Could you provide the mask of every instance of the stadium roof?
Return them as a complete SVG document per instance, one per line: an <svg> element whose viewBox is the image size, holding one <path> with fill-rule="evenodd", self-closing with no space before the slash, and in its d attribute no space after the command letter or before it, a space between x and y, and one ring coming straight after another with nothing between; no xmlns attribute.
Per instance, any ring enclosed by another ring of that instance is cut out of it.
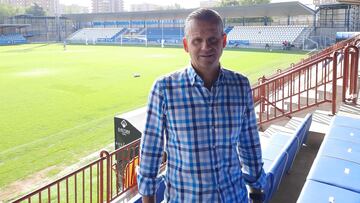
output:
<svg viewBox="0 0 360 203"><path fill-rule="evenodd" d="M0 24L0 29L3 28L21 28L31 26L30 24Z"/></svg>
<svg viewBox="0 0 360 203"><path fill-rule="evenodd" d="M21 15L16 15L12 17L9 18L23 18L30 19L28 18L33 19L54 19L57 17L55 16L36 16L25 14L19 14ZM60 16L61 19L65 18L64 16Z"/></svg>
<svg viewBox="0 0 360 203"><path fill-rule="evenodd" d="M340 3L352 4L356 4L360 5L360 1L358 0L336 0Z"/></svg>
<svg viewBox="0 0 360 203"><path fill-rule="evenodd" d="M220 7L214 7L213 9L219 12L222 17L227 18L252 17L261 17L268 16L266 17L279 16L287 16L310 15L314 15L314 10L310 8L299 2L283 2L281 3L259 4L260 5L244 6ZM105 13L74 14L66 14L62 16L75 20L79 22L103 21L120 20L148 20L177 19L185 19L188 14L195 9L179 9L177 10L159 10L153 11L131 12Z"/></svg>

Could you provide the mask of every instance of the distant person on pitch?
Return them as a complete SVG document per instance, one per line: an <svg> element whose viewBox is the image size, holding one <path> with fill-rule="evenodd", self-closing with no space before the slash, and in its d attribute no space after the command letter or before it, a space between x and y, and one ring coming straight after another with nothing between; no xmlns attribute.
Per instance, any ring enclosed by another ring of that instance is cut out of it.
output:
<svg viewBox="0 0 360 203"><path fill-rule="evenodd" d="M228 70L221 66L219 61L226 43L226 36L224 32L222 19L216 11L209 9L199 9L194 11L186 18L185 27L185 36L183 40L184 49L190 55L191 63L187 68L156 80L149 96L147 116L145 129L141 139L140 162L137 179L139 192L143 198L143 202L155 202L155 196L160 180L164 177L165 184L165 202L204 202L209 203L218 202L245 203L249 202L248 193L246 185L250 186L250 198L255 202L262 202L264 198L262 190L266 183L259 138L253 104L251 87L247 78L241 74ZM166 175L162 177L158 176L163 151L167 153Z"/></svg>

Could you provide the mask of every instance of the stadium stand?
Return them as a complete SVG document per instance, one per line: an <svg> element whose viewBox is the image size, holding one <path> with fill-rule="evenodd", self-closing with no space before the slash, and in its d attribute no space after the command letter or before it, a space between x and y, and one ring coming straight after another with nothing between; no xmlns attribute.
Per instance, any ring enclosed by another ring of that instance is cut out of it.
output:
<svg viewBox="0 0 360 203"><path fill-rule="evenodd" d="M120 35L121 33L125 31L125 28L85 28L76 32L66 40L70 41L69 42L76 43L91 42L89 43L102 42L114 42L116 37Z"/></svg>
<svg viewBox="0 0 360 203"><path fill-rule="evenodd" d="M147 28L147 32L146 30L148 42L161 42L162 39L169 43L178 43L182 41L183 35L184 32L182 28Z"/></svg>
<svg viewBox="0 0 360 203"><path fill-rule="evenodd" d="M26 38L23 35L19 34L15 34L17 33L13 34L0 35L0 45L4 45L17 44L22 44L27 42Z"/></svg>
<svg viewBox="0 0 360 203"><path fill-rule="evenodd" d="M261 44L262 48L265 44L269 44L272 46L282 46L283 42L287 41L292 44L308 26L302 25L290 25L288 26L234 26L228 34L228 44L231 46L240 46L245 45L245 46Z"/></svg>
<svg viewBox="0 0 360 203"><path fill-rule="evenodd" d="M147 39L147 42L152 43L161 43L162 40L168 44L177 44L181 43L183 36L184 31L183 28L170 27L158 28L126 28L128 27L120 28L109 28L98 27L94 28L85 28L80 30L76 32L67 39L68 42L73 43L82 43L86 42L93 43L144 43Z"/></svg>
<svg viewBox="0 0 360 203"><path fill-rule="evenodd" d="M325 136L315 160L312 166L304 186L298 199L298 203L316 202L344 202L351 203L360 202L360 149L359 145L360 143L360 119L357 119L344 116L335 116L332 120L329 131Z"/></svg>
<svg viewBox="0 0 360 203"><path fill-rule="evenodd" d="M165 44L177 44L181 43L184 33L184 29L181 27L146 27L148 28L140 27L124 27L118 28L114 27L110 28L109 26L118 26L117 22L93 22L94 28L85 28L78 31L66 39L73 43L82 43L86 41L99 43L104 42L109 43L113 42L130 43L144 43L145 39L149 43L155 43L160 44L163 39ZM282 48L285 41L289 44L294 44L295 40L299 38L308 28L306 25L291 25L289 26L229 26L225 27L224 32L228 34L228 45L231 47L260 47L262 48L267 44L274 48ZM129 26L123 23L120 25Z"/></svg>

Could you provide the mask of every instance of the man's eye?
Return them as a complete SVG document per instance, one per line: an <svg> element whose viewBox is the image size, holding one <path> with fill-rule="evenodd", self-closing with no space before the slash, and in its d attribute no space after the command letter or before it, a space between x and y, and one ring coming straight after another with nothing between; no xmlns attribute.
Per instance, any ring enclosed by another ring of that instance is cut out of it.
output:
<svg viewBox="0 0 360 203"><path fill-rule="evenodd" d="M219 41L218 40L217 38L210 38L208 41L210 42L208 43L215 44Z"/></svg>
<svg viewBox="0 0 360 203"><path fill-rule="evenodd" d="M201 43L201 40L199 39L194 39L193 41L193 45L194 43L196 45Z"/></svg>

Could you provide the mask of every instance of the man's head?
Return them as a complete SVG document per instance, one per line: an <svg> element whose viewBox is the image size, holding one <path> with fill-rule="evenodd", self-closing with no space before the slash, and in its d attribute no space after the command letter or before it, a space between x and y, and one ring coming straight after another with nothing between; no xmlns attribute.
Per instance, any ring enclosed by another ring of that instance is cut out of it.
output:
<svg viewBox="0 0 360 203"><path fill-rule="evenodd" d="M186 18L185 25L185 36L183 40L184 47L185 51L189 53L191 58L191 62L195 69L201 69L203 70L217 68L219 67L219 60L221 56L223 48L226 46L226 35L223 31L223 24L222 20L220 16L216 11L209 9L205 9L201 8L194 11Z"/></svg>

